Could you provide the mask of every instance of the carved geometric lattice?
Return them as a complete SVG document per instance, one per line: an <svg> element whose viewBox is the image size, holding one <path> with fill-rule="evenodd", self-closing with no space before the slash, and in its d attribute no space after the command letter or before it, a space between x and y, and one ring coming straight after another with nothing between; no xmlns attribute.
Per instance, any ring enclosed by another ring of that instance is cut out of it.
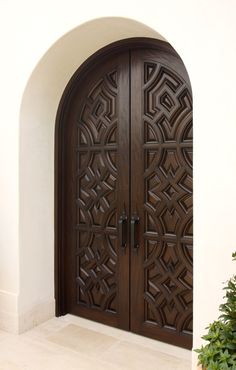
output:
<svg viewBox="0 0 236 370"><path fill-rule="evenodd" d="M179 333L191 333L192 329L192 110L191 95L181 77L166 67L157 63L144 63L144 106L143 110L145 167L144 171L145 193L144 213L145 217L145 257L144 264L145 286L144 292L145 308L145 320L161 327L167 328Z"/></svg>
<svg viewBox="0 0 236 370"><path fill-rule="evenodd" d="M117 256L115 250L116 235L107 235L100 233L84 232L80 232L80 241L77 253L79 266L78 267L79 272L77 278L79 302L94 308L98 308L104 311L116 311L116 292L117 288L116 285L115 272L114 268L117 262Z"/></svg>
<svg viewBox="0 0 236 370"><path fill-rule="evenodd" d="M112 71L96 82L84 100L83 108L77 120L78 147L77 152L77 189L76 200L77 222L77 249L76 253L77 263L77 302L91 308L95 308L104 311L117 312L117 289L116 278L117 256L116 246L117 238L117 138L117 71Z"/></svg>

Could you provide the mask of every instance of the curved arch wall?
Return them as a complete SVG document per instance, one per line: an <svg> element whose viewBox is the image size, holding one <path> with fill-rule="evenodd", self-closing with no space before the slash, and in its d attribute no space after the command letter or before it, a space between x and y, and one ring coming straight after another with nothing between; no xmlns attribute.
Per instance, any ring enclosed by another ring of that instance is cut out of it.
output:
<svg viewBox="0 0 236 370"><path fill-rule="evenodd" d="M59 40L44 56L38 64L31 76L24 92L21 108L20 121L20 248L20 282L22 289L19 304L19 311L28 313L32 305L36 307L40 304L48 306L48 313L52 316L54 312L54 199L54 140L56 115L59 103L64 90L69 80L80 65L92 54L107 44L120 39L144 35L156 38L162 38L158 33L137 22L120 18L106 18L92 21L78 27ZM112 27L114 33L110 34L106 31ZM27 324L32 325L29 319Z"/></svg>
<svg viewBox="0 0 236 370"><path fill-rule="evenodd" d="M139 22L124 18L106 18L83 23L87 20L111 14L101 3L93 7L85 4L83 11L75 13L76 2L63 2L57 10L56 18L53 0L49 5L38 5L36 10L25 0L15 5L14 13L8 4L3 16L1 38L8 28L8 42L1 42L7 58L3 59L1 95L2 100L1 113L1 167L4 174L1 185L1 209L0 220L3 227L0 238L1 248L0 277L0 326L11 331L22 331L54 315L53 254L54 250L53 231L53 197L54 129L56 110L63 91L71 75L85 59L95 51L105 45L122 38L140 36L161 38L158 32L162 33L176 49L186 64L192 84L194 100L195 174L195 267L194 346L198 345L203 330L207 323L218 315L218 305L222 296L222 281L226 280L234 268L231 262L231 253L234 249L236 220L234 214L236 199L234 190L236 179L235 168L236 154L233 149L236 132L235 123L235 89L236 77L234 67L236 60L235 50L231 47L236 29L232 14L235 14L235 4L223 4L219 1L214 2L214 13L210 2L202 7L197 0L190 3L182 0L171 7L159 0L150 1L149 10L143 6L135 6L132 2L122 10L112 9L113 15L135 18ZM33 66L52 42L64 34L62 38L52 46L33 70ZM9 29L6 14L10 14L17 30L17 35ZM67 34L66 30L73 28L76 24L80 25ZM28 6L26 15L23 5ZM15 49L8 47L15 43Z"/></svg>

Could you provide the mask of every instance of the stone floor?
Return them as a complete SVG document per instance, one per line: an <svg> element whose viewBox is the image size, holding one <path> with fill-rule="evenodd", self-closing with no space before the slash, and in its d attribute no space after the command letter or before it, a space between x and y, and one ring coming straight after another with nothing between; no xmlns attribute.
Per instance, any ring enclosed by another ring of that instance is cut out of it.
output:
<svg viewBox="0 0 236 370"><path fill-rule="evenodd" d="M191 352L177 347L172 346L127 332L109 327L70 315L58 318L54 318L39 326L21 335L14 335L0 331L0 370L102 370L144 370L191 370Z"/></svg>

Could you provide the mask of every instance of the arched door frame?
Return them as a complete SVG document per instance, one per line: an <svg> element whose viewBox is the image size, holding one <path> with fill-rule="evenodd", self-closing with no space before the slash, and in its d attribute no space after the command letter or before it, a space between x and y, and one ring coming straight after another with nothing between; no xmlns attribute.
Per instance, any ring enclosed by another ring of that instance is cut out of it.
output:
<svg viewBox="0 0 236 370"><path fill-rule="evenodd" d="M55 228L55 282L56 315L59 316L67 313L65 305L64 266L64 253L65 253L63 232L64 216L63 180L64 166L63 156L64 144L63 140L64 134L63 118L66 114L66 108L72 94L74 86L80 83L81 78L88 70L91 65L95 63L98 58L100 60L110 55L136 48L151 48L162 51L166 51L181 60L180 56L169 43L158 39L142 37L143 38L130 38L118 41L108 45L97 51L84 62L76 71L68 83L61 98L57 112L55 130L55 175L54 192L55 196L54 200L55 204L54 210ZM190 82L188 79L189 86L191 86ZM185 75L188 76L187 70Z"/></svg>

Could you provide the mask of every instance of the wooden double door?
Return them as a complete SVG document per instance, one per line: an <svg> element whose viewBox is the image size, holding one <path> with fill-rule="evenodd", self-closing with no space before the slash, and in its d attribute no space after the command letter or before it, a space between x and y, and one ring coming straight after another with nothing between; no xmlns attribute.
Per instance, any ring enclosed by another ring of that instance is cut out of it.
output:
<svg viewBox="0 0 236 370"><path fill-rule="evenodd" d="M62 200L61 213L61 229L62 247L60 267L62 314L66 312L191 349L192 337L192 114L191 91L187 74L182 62L172 48L164 42L154 43L118 47L92 58L74 78L65 96L59 116L61 128L61 166L60 175Z"/></svg>

